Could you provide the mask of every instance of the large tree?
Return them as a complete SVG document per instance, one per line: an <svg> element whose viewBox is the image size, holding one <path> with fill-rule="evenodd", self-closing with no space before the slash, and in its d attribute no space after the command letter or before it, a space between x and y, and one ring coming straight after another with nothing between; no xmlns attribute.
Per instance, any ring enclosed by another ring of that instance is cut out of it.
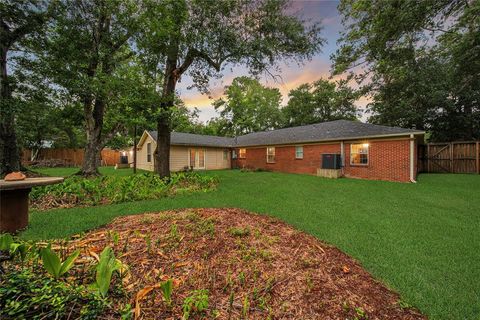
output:
<svg viewBox="0 0 480 320"><path fill-rule="evenodd" d="M141 6L134 0L65 0L59 2L57 18L48 26L47 41L40 46L37 53L39 57L38 61L43 68L42 72L48 75L59 89L65 91L71 98L75 104L79 104L83 111L86 136L85 155L81 171L82 175L97 175L100 162L100 153L104 145L125 125L116 117L122 114L121 93L125 88L122 76L117 73L119 67L128 63L133 54L131 39L138 30L140 17Z"/></svg>
<svg viewBox="0 0 480 320"><path fill-rule="evenodd" d="M233 80L232 84L227 87L224 94L226 98L220 98L213 103L216 110L220 112L220 118L224 119L223 126L220 130L224 135L233 136L243 135L252 132L278 128L282 123L282 114L280 110L280 105L282 97L278 89L265 87L256 79L245 77L238 77Z"/></svg>
<svg viewBox="0 0 480 320"><path fill-rule="evenodd" d="M49 7L42 1L25 1L5 0L0 3L0 95L1 99L0 104L0 175L20 170L21 166L16 134L15 129L15 111L18 106L18 102L14 95L14 80L8 74L8 64L9 52L17 50L20 42L28 35L38 31L48 18L50 14Z"/></svg>
<svg viewBox="0 0 480 320"><path fill-rule="evenodd" d="M287 106L282 109L285 120L285 126L298 126L321 122L343 119L352 120L356 120L359 112L354 103L358 97L358 93L349 87L344 79L337 82L321 79L311 84L307 83L303 84L289 92L289 100Z"/></svg>
<svg viewBox="0 0 480 320"><path fill-rule="evenodd" d="M437 140L476 139L480 138L480 108L479 104L480 66L480 2L459 0L426 0L422 1L404 0L387 1L373 0L356 1L350 0L342 0L339 6L343 19L345 30L340 40L340 47L334 57L336 74L352 71L356 72L356 80L362 83L366 92L371 95L373 101L369 106L372 122L429 130L432 137Z"/></svg>
<svg viewBox="0 0 480 320"><path fill-rule="evenodd" d="M205 91L209 78L219 74L225 65L245 64L254 75L268 70L280 59L292 59L299 61L310 57L319 50L323 41L319 36L319 25L314 23L307 24L289 12L287 0L254 0L240 1L220 0L216 1L200 0L171 0L155 1L147 1L147 12L150 16L138 43L143 54L150 57L149 61L154 62L156 70L163 70L164 80L161 92L162 101L159 106L160 111L157 120L158 141L155 160L155 171L162 176L170 176L169 165L170 139L171 129L168 110L174 105L175 91L178 82L187 71L197 87Z"/></svg>

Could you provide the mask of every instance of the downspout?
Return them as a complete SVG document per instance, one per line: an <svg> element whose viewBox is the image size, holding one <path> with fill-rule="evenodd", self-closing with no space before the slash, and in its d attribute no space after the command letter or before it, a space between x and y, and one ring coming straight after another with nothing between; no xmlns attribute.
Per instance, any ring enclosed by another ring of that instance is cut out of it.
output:
<svg viewBox="0 0 480 320"><path fill-rule="evenodd" d="M344 145L344 141L341 141L340 148L341 146L341 170L342 176L343 176L345 172L344 173L345 161L345 154Z"/></svg>
<svg viewBox="0 0 480 320"><path fill-rule="evenodd" d="M415 176L415 143L414 134L411 134L410 137L410 182L415 183L416 183Z"/></svg>

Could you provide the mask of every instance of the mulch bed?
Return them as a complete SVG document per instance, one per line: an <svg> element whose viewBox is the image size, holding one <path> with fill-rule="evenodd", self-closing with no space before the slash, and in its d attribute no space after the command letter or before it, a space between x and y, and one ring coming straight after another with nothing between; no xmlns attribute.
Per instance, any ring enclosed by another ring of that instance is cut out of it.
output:
<svg viewBox="0 0 480 320"><path fill-rule="evenodd" d="M87 234L72 242L73 246L100 250L107 245L114 247L117 258L130 266L130 274L124 283L128 294L128 301L115 301L117 311L128 302L136 307L137 317L144 319L181 319L184 299L191 294L193 290L208 289L209 302L207 312L192 314L191 319L427 319L416 310L399 306L399 296L374 279L354 260L334 247L328 245L273 218L249 213L242 210L229 209L190 209L116 218L111 224ZM173 303L168 307L157 285L167 279L174 279ZM107 314L106 318L115 316Z"/></svg>

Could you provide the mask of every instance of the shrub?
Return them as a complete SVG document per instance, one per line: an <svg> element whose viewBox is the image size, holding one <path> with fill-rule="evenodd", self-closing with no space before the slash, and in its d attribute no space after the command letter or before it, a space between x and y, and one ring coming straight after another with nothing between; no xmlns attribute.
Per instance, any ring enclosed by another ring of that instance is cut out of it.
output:
<svg viewBox="0 0 480 320"><path fill-rule="evenodd" d="M50 277L46 277L42 272L34 271L30 268L19 268L11 270L7 275L0 276L0 319L57 319L69 317L73 319L97 319L107 306L109 302L83 285L71 284Z"/></svg>
<svg viewBox="0 0 480 320"><path fill-rule="evenodd" d="M80 176L73 176L68 178L61 184L33 188L30 197L32 203L32 207L38 209L48 209L56 207L70 207L78 205L94 205L125 202L132 201L155 199L186 192L204 192L209 191L215 188L217 184L216 178L194 172L180 172L172 174L170 178L166 179L152 173L145 173L134 175L120 177L116 176L104 176L87 179Z"/></svg>
<svg viewBox="0 0 480 320"><path fill-rule="evenodd" d="M112 282L115 284L114 297L123 292L122 281L112 281L112 275L114 271L127 271L126 266L114 257L112 248L106 247L100 256L99 261L95 266L96 260L82 259L80 265L74 267L74 263L81 252L77 249L62 261L61 256L53 251L50 243L46 248L44 243L33 243L17 241L8 234L2 234L0 238L0 252L4 255L0 261L4 263L0 267L0 319L97 319L107 310L116 313L110 306L111 300L106 296ZM60 277L70 270L68 278ZM95 277L87 270L96 270Z"/></svg>

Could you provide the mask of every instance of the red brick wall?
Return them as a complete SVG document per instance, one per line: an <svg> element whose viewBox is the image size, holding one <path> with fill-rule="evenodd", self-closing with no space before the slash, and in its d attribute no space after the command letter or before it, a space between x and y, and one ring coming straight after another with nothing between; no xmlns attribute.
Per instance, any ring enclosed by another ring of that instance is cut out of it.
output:
<svg viewBox="0 0 480 320"><path fill-rule="evenodd" d="M303 159L295 159L295 146L287 146L275 147L275 163L266 163L266 148L247 148L246 159L238 159L236 162L236 167L244 167L259 168L273 171L277 171L293 173L316 174L317 168L321 168L321 153L340 153L340 144L333 144L331 145L304 145L304 155Z"/></svg>
<svg viewBox="0 0 480 320"><path fill-rule="evenodd" d="M350 165L350 143L345 143L345 163L344 174L348 177L379 180L385 180L407 182L409 181L410 156L409 139L404 140L376 141L375 140L369 141L369 161L368 165ZM275 163L266 163L266 147L256 148L246 148L246 158L234 160L233 166L237 168L247 167L252 168L259 168L267 170L293 173L316 174L317 168L321 168L321 158L323 153L341 153L340 141L339 143L312 145L304 145L304 159L295 159L295 146L275 146Z"/></svg>
<svg viewBox="0 0 480 320"><path fill-rule="evenodd" d="M410 179L410 140L393 140L391 141L370 141L369 150L369 161L368 165L350 165L350 144L345 142L345 176L350 177L369 179L408 182Z"/></svg>

